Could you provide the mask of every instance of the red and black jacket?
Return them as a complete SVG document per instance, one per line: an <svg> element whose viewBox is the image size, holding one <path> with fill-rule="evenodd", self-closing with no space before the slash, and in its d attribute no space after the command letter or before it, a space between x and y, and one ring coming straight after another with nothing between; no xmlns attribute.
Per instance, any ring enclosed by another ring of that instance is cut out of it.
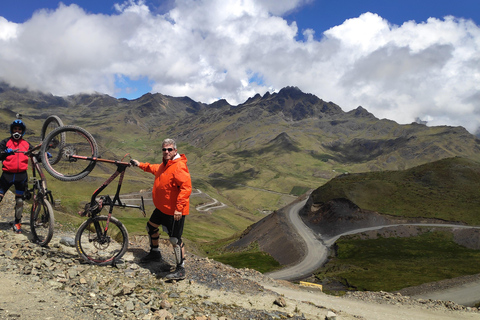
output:
<svg viewBox="0 0 480 320"><path fill-rule="evenodd" d="M14 173L25 172L28 168L28 162L29 158L22 152L28 151L33 146L22 138L16 140L12 138L6 138L0 142L0 151L2 154L0 160L3 160L2 170L5 172ZM21 152L16 152L12 154L7 155L2 152L9 148L16 151L23 151Z"/></svg>

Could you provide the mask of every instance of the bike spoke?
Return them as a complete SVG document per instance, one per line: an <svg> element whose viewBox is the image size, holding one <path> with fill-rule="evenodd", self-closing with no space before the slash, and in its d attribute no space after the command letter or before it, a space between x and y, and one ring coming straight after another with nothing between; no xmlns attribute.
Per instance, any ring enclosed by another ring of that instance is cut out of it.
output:
<svg viewBox="0 0 480 320"><path fill-rule="evenodd" d="M117 262L125 252L128 245L128 236L124 227L118 220L112 219L109 224L107 231L105 233L106 221L106 217L102 216L95 217L97 218L87 220L79 229L77 233L76 240L77 251L87 262L95 264L113 264Z"/></svg>
<svg viewBox="0 0 480 320"><path fill-rule="evenodd" d="M34 241L42 246L46 246L52 238L54 229L54 225L53 210L49 202L44 199L40 201L34 201L32 205L30 221L30 226L34 240Z"/></svg>
<svg viewBox="0 0 480 320"><path fill-rule="evenodd" d="M70 126L63 126L50 133L42 143L41 155L45 158L56 160L43 162L45 169L53 176L58 179L65 181L71 181L80 179L88 175L95 165L94 160L86 160L83 158L91 158L97 156L97 146L93 137L86 131L80 127ZM72 156L78 156L84 159L79 159Z"/></svg>

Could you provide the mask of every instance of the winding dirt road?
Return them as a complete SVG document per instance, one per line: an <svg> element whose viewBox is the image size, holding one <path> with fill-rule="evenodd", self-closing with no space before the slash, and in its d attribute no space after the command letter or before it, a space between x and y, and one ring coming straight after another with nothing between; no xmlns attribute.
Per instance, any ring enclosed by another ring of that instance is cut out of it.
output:
<svg viewBox="0 0 480 320"><path fill-rule="evenodd" d="M327 258L328 252L327 246L320 240L318 240L316 236L310 228L305 225L299 216L299 211L306 204L307 199L306 199L293 205L288 212L288 217L292 225L303 238L306 244L307 252L303 260L296 264L273 272L267 273L267 275L275 279L282 280L296 280L305 278L311 275L313 271L321 267L324 262Z"/></svg>
<svg viewBox="0 0 480 320"><path fill-rule="evenodd" d="M411 225L434 227L469 229L473 228L480 229L479 227L451 224L398 224L377 226L368 228L361 228L342 233L329 238L325 238L320 234L314 234L312 230L304 224L299 215L299 211L305 204L307 200L303 200L293 205L288 212L289 219L292 225L303 238L306 244L307 250L304 259L298 263L273 272L267 273L267 275L275 279L282 280L299 280L311 276L314 271L322 266L327 261L329 247L335 243L340 237L388 227ZM445 290L434 291L413 297L418 298L437 300L452 301L465 306L471 306L480 301L480 281L478 281L449 288Z"/></svg>

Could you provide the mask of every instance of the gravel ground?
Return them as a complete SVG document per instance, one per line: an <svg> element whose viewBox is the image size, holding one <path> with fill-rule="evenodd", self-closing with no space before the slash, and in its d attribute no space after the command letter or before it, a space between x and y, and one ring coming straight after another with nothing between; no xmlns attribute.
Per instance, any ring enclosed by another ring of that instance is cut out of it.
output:
<svg viewBox="0 0 480 320"><path fill-rule="evenodd" d="M48 248L42 248L30 241L29 226L25 223L25 233L18 235L13 233L9 224L12 214L13 200L5 199L0 206L0 287L5 289L0 290L0 319L18 318L23 319L173 319L213 320L242 319L388 319L394 320L407 319L480 319L480 314L476 308L467 308L450 303L426 300L415 300L400 294L357 292L342 298L329 296L317 290L303 288L288 282L274 280L250 269L236 269L212 260L187 253L185 281L166 282L155 265L143 266L137 263L138 259L145 254L148 244L146 237L133 237L123 262L116 267L99 267L82 263L72 245L74 234L57 230ZM173 252L166 238L160 244L166 262L173 263Z"/></svg>

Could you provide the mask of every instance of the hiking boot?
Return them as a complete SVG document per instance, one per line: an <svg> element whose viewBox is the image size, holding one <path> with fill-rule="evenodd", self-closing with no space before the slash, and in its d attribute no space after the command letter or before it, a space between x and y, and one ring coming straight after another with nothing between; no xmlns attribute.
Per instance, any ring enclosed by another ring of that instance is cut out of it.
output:
<svg viewBox="0 0 480 320"><path fill-rule="evenodd" d="M17 223L13 225L13 231L18 234L21 234L22 233L21 224L22 223Z"/></svg>
<svg viewBox="0 0 480 320"><path fill-rule="evenodd" d="M147 255L141 258L139 262L142 264L144 264L152 262L158 262L162 261L162 257L160 251L150 251Z"/></svg>
<svg viewBox="0 0 480 320"><path fill-rule="evenodd" d="M169 280L181 280L185 279L185 268L180 266L177 266L176 270L173 272L166 275L165 278Z"/></svg>

